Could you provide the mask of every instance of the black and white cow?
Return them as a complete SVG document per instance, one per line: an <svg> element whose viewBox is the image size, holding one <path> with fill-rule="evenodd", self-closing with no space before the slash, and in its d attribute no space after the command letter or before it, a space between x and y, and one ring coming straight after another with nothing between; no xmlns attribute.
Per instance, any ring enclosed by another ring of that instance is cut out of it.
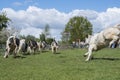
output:
<svg viewBox="0 0 120 80"><path fill-rule="evenodd" d="M6 49L5 53L4 58L7 58L9 56L10 52L13 52L14 56L15 57L16 57L17 51L19 47L20 41L19 39L14 36L11 36L7 39L6 44Z"/></svg>
<svg viewBox="0 0 120 80"><path fill-rule="evenodd" d="M37 42L38 48L39 51L42 52L43 52L44 48L45 50L46 45L45 41L39 41L41 42Z"/></svg>
<svg viewBox="0 0 120 80"><path fill-rule="evenodd" d="M52 53L56 53L58 49L58 44L54 39L52 43L51 42L51 47Z"/></svg>
<svg viewBox="0 0 120 80"><path fill-rule="evenodd" d="M33 51L33 53L38 49L38 45L36 41L32 40L28 41L28 50L31 54Z"/></svg>
<svg viewBox="0 0 120 80"><path fill-rule="evenodd" d="M20 51L25 53L26 52L28 51L28 45L25 39L21 39L20 42L19 48L17 52L19 53Z"/></svg>

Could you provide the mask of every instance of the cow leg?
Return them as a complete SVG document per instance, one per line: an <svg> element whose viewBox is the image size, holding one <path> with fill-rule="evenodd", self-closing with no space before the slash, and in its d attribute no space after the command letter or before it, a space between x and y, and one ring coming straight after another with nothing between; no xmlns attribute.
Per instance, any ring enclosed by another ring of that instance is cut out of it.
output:
<svg viewBox="0 0 120 80"><path fill-rule="evenodd" d="M40 46L39 44L38 49L38 51L41 51Z"/></svg>
<svg viewBox="0 0 120 80"><path fill-rule="evenodd" d="M34 47L33 49L33 53L34 55L36 51L36 47Z"/></svg>
<svg viewBox="0 0 120 80"><path fill-rule="evenodd" d="M14 51L14 57L16 57L17 52L18 48L17 46Z"/></svg>
<svg viewBox="0 0 120 80"><path fill-rule="evenodd" d="M112 44L113 45L115 41L113 39L109 44L109 48L112 48Z"/></svg>
<svg viewBox="0 0 120 80"><path fill-rule="evenodd" d="M88 52L84 54L84 57L88 56L89 52Z"/></svg>
<svg viewBox="0 0 120 80"><path fill-rule="evenodd" d="M54 52L56 55L56 47L54 47Z"/></svg>
<svg viewBox="0 0 120 80"><path fill-rule="evenodd" d="M86 60L84 61L89 61L92 57L92 53L94 46L89 46L88 52L85 54L88 55Z"/></svg>
<svg viewBox="0 0 120 80"><path fill-rule="evenodd" d="M52 48L52 53L54 53L53 46Z"/></svg>
<svg viewBox="0 0 120 80"><path fill-rule="evenodd" d="M91 51L91 46L88 47L88 52L84 54L84 57L87 57Z"/></svg>
<svg viewBox="0 0 120 80"><path fill-rule="evenodd" d="M120 39L119 38L118 36L114 36L113 39L109 44L109 48L111 48L112 44L113 44Z"/></svg>
<svg viewBox="0 0 120 80"><path fill-rule="evenodd" d="M55 47L54 46L50 47L52 48L52 53L55 53Z"/></svg>
<svg viewBox="0 0 120 80"><path fill-rule="evenodd" d="M43 51L42 47L41 49L40 47L40 53L44 52Z"/></svg>
<svg viewBox="0 0 120 80"><path fill-rule="evenodd" d="M24 53L25 55L25 50L22 49L22 45L20 45L17 50L17 54L20 54L18 55L23 56ZM23 46L25 46L24 44ZM25 48L24 47L24 49L25 49Z"/></svg>
<svg viewBox="0 0 120 80"><path fill-rule="evenodd" d="M27 50L28 52L29 53L30 53L31 55L32 51L30 47L29 46Z"/></svg>
<svg viewBox="0 0 120 80"><path fill-rule="evenodd" d="M56 52L56 46L54 46L54 55Z"/></svg>
<svg viewBox="0 0 120 80"><path fill-rule="evenodd" d="M17 51L17 53L20 53L20 50L22 50L22 46L20 45Z"/></svg>
<svg viewBox="0 0 120 80"><path fill-rule="evenodd" d="M58 50L58 46L56 46L56 53Z"/></svg>
<svg viewBox="0 0 120 80"><path fill-rule="evenodd" d="M10 48L7 48L5 53L4 58L7 58L10 52Z"/></svg>

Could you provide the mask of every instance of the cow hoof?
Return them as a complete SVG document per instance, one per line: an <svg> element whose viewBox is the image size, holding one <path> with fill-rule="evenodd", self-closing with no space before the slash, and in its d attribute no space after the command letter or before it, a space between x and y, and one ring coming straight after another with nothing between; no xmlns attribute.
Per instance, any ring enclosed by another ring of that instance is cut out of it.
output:
<svg viewBox="0 0 120 80"><path fill-rule="evenodd" d="M87 62L91 60L87 59L84 61Z"/></svg>
<svg viewBox="0 0 120 80"><path fill-rule="evenodd" d="M8 56L4 56L4 58L8 58Z"/></svg>
<svg viewBox="0 0 120 80"><path fill-rule="evenodd" d="M87 57L87 55L82 55L85 57Z"/></svg>
<svg viewBox="0 0 120 80"><path fill-rule="evenodd" d="M88 62L90 60L85 60L85 62Z"/></svg>

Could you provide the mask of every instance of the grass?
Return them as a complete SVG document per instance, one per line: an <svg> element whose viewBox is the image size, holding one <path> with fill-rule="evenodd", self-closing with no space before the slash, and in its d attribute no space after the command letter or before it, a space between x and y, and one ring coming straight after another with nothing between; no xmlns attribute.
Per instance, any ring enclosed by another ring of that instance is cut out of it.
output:
<svg viewBox="0 0 120 80"><path fill-rule="evenodd" d="M59 51L59 54L52 54L50 51L39 54L33 55L24 55L25 58L15 58L11 57L14 55L10 55L9 58L5 59L3 57L3 52L1 52L0 59L0 80L120 80L120 49L116 48L117 49L111 49L105 48L107 49L103 49L97 52L94 52L94 58L93 60L89 62L85 62L85 57L84 59L83 54L88 50L84 49L80 49L66 50Z"/></svg>

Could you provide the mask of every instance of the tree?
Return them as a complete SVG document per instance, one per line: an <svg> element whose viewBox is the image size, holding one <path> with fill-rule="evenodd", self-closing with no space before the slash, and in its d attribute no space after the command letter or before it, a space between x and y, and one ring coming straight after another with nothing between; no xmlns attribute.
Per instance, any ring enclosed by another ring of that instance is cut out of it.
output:
<svg viewBox="0 0 120 80"><path fill-rule="evenodd" d="M75 41L79 39L82 41L83 40L85 40L85 36L86 37L91 34L92 34L92 25L87 19L87 18L80 16L76 16L72 18L71 18L66 25L64 31L62 32L70 35L67 35L68 39L69 37L69 42ZM62 38L66 37L65 36L63 33L64 36Z"/></svg>
<svg viewBox="0 0 120 80"><path fill-rule="evenodd" d="M50 34L50 28L48 24L46 24L46 25L43 32L45 36L46 39Z"/></svg>
<svg viewBox="0 0 120 80"><path fill-rule="evenodd" d="M24 35L19 35L19 38L22 39L26 39L26 36Z"/></svg>
<svg viewBox="0 0 120 80"><path fill-rule="evenodd" d="M5 31L4 30L3 28L1 32L0 30L0 48L3 48L3 44L5 44L8 37L7 36Z"/></svg>
<svg viewBox="0 0 120 80"><path fill-rule="evenodd" d="M9 22L10 21L12 21L7 17L5 12L2 12L0 15L0 31L4 28L6 28Z"/></svg>
<svg viewBox="0 0 120 80"><path fill-rule="evenodd" d="M43 33L41 34L40 35L40 41L45 41L45 34Z"/></svg>
<svg viewBox="0 0 120 80"><path fill-rule="evenodd" d="M32 35L26 35L28 36L23 35L19 35L20 40L21 39L25 39L26 41L27 42L31 40L37 41L41 41L39 39Z"/></svg>
<svg viewBox="0 0 120 80"><path fill-rule="evenodd" d="M53 41L55 39L51 38L47 38L46 40L47 44L49 44L50 45Z"/></svg>
<svg viewBox="0 0 120 80"><path fill-rule="evenodd" d="M5 11L4 13L3 11L0 15L0 45L2 49L2 44L5 44L7 37L8 37L7 34L8 33L6 29L4 28L7 28L8 24L10 20L6 15Z"/></svg>
<svg viewBox="0 0 120 80"><path fill-rule="evenodd" d="M36 40L36 38L35 37L31 35L27 35L26 38L26 42L30 41L31 40Z"/></svg>
<svg viewBox="0 0 120 80"><path fill-rule="evenodd" d="M8 27L10 28L6 28L6 34L8 37L14 35L15 36L19 36L20 31L21 30L14 27Z"/></svg>

